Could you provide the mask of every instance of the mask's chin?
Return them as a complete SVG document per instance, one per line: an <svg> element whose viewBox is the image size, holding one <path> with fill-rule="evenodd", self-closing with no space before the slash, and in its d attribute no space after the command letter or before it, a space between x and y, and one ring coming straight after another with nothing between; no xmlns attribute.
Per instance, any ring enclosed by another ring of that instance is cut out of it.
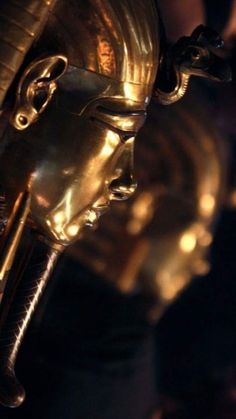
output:
<svg viewBox="0 0 236 419"><path fill-rule="evenodd" d="M109 204L105 205L95 206L88 210L76 220L73 221L68 225L61 228L61 231L56 232L56 239L62 242L67 245L68 245L79 239L81 237L84 230L87 226L90 229L94 230L98 227L98 223L99 219L109 208Z"/></svg>
<svg viewBox="0 0 236 419"><path fill-rule="evenodd" d="M99 216L100 216L96 210L92 208L86 212L86 219L85 226L89 227L90 228L96 228L98 223Z"/></svg>
<svg viewBox="0 0 236 419"><path fill-rule="evenodd" d="M97 205L91 208L91 209L87 211L86 216L87 219L85 225L89 227L94 229L97 228L98 224L98 221L101 216L108 211L109 207L109 203L108 203L101 205Z"/></svg>

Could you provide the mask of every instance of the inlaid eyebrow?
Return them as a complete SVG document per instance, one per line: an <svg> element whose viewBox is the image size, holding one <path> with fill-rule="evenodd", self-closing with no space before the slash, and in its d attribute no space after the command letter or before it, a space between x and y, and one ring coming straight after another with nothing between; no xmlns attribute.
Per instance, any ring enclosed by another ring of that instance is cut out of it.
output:
<svg viewBox="0 0 236 419"><path fill-rule="evenodd" d="M107 115L115 116L119 116L123 117L128 116L143 116L146 114L144 110L128 110L124 111L118 110L112 110L103 106L98 106L97 105L96 110Z"/></svg>

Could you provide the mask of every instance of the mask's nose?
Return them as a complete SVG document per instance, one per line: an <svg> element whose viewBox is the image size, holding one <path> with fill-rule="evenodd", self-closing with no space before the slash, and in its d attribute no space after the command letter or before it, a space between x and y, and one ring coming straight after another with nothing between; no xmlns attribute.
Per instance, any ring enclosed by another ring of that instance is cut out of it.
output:
<svg viewBox="0 0 236 419"><path fill-rule="evenodd" d="M112 181L109 187L110 193L110 200L118 200L120 201L128 199L134 192L136 190L137 184L134 178L133 173L133 155L134 141L134 137L133 137L126 141L123 152L118 161L116 168L116 170L119 174L117 178Z"/></svg>

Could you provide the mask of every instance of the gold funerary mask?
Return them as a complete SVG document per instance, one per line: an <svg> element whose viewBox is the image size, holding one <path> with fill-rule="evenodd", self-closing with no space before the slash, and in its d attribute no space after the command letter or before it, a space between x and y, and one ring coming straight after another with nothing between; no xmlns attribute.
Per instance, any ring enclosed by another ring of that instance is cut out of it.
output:
<svg viewBox="0 0 236 419"><path fill-rule="evenodd" d="M61 244L68 244L80 235L82 227L86 224L93 225L98 217L109 205L111 199L125 199L136 189L132 171L133 147L135 135L144 122L146 109L152 93L152 87L155 80L159 55L159 41L157 29L154 23L158 18L152 1L148 2L148 8L139 2L134 5L132 1L114 2L89 1L82 7L79 1L71 1L71 7L64 1L58 1L49 16L45 31L40 38L38 49L43 50L41 55L51 50L58 53L40 59L36 58L27 66L21 77L18 87L16 104L11 119L12 129L7 129L3 139L6 145L1 158L1 176L5 189L9 190L8 202L15 202L16 196L29 185L31 198L30 212L32 220L48 238ZM17 159L23 163L19 166L13 163ZM63 15L63 25L59 21ZM10 175L8 169L10 165L12 169ZM144 12L144 22L141 18Z"/></svg>
<svg viewBox="0 0 236 419"><path fill-rule="evenodd" d="M108 208L110 200L122 200L128 198L136 188L132 167L134 139L146 116L146 109L151 97L159 62L159 36L158 15L153 1L115 0L64 0L52 1L36 0L6 1L0 4L0 75L2 115L0 164L1 182L1 202L0 275L3 291L7 276L8 280L1 305L0 360L0 402L7 406L18 406L24 400L24 390L15 378L14 365L19 348L29 321L60 253L63 248L79 237L84 226L96 224L98 217ZM23 301L20 296L19 277L21 286L26 281ZM41 241L41 252L33 250L39 236ZM29 261L18 264L24 253ZM9 304L9 295L14 300L14 304ZM33 276L28 272L33 267ZM16 319L11 322L12 314Z"/></svg>

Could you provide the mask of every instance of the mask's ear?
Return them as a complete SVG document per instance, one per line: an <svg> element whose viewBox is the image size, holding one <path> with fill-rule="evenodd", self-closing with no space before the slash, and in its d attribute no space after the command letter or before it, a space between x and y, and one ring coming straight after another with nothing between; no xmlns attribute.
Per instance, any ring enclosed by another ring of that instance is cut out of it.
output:
<svg viewBox="0 0 236 419"><path fill-rule="evenodd" d="M22 130L28 127L38 119L39 114L41 114L48 104L57 86L56 81L65 71L67 67L67 58L62 55L56 55L36 60L29 65L22 76L18 86L15 108L11 117L11 123L17 130Z"/></svg>

